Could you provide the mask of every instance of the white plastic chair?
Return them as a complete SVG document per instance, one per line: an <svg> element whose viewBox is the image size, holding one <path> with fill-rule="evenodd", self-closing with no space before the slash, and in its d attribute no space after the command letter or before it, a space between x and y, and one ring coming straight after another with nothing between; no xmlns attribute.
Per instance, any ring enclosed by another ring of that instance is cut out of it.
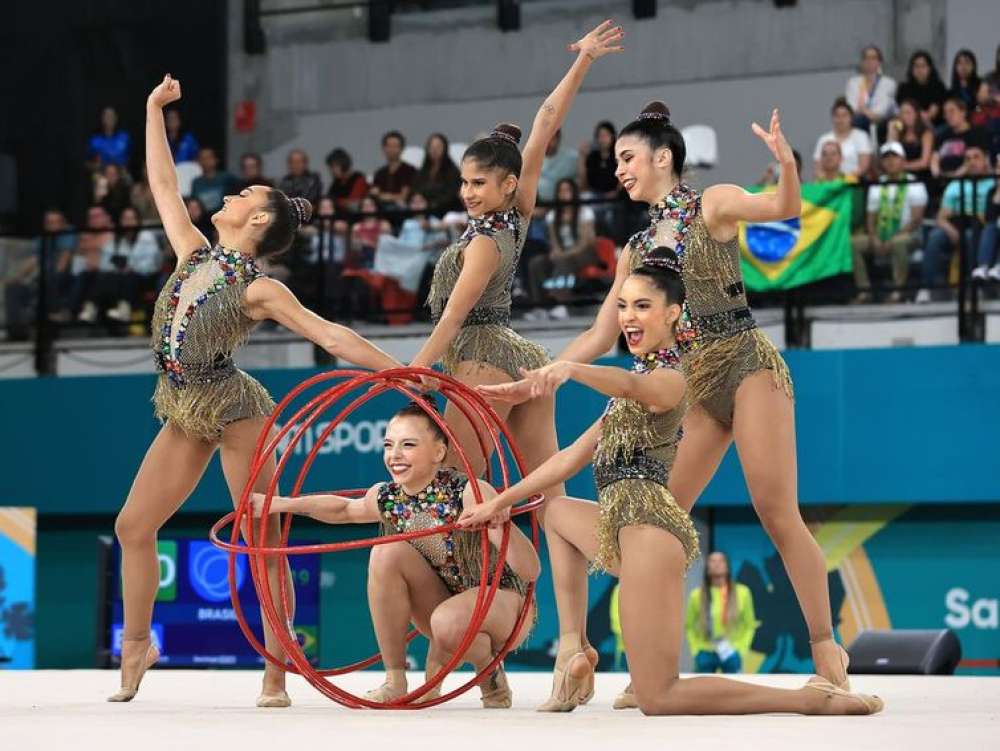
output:
<svg viewBox="0 0 1000 751"><path fill-rule="evenodd" d="M453 143L455 142L449 144L449 155L454 163L460 166L462 158L469 144L464 143Z"/></svg>
<svg viewBox="0 0 1000 751"><path fill-rule="evenodd" d="M194 179L202 175L202 170L199 164L193 161L186 161L175 165L178 182L179 191L182 196L189 196L191 191L192 184Z"/></svg>
<svg viewBox="0 0 1000 751"><path fill-rule="evenodd" d="M401 156L401 160L418 169L422 166L425 154L424 147L411 145L404 148Z"/></svg>
<svg viewBox="0 0 1000 751"><path fill-rule="evenodd" d="M709 169L715 166L718 160L717 137L715 130L711 126L703 125L690 125L680 130L684 139L687 153L687 163L693 167Z"/></svg>

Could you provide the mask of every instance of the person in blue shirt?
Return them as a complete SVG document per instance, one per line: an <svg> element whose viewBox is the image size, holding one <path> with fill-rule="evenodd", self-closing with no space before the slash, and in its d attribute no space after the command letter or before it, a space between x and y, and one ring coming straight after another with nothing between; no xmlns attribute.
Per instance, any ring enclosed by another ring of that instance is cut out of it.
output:
<svg viewBox="0 0 1000 751"><path fill-rule="evenodd" d="M182 120L178 109L166 110L165 117L165 124L168 141L175 163L197 160L200 144L191 132L182 132Z"/></svg>
<svg viewBox="0 0 1000 751"><path fill-rule="evenodd" d="M950 181L943 194L935 228L930 233L924 250L922 276L922 287L917 293L916 302L922 303L931 301L931 289L942 284L942 270L953 249L958 247L961 233L965 234L969 262L974 261L977 240L982 227L988 201L995 187L995 179L985 179L989 174L989 165L986 149L982 144L969 144L965 152L963 164L964 178Z"/></svg>
<svg viewBox="0 0 1000 751"><path fill-rule="evenodd" d="M108 106L102 110L99 129L91 137L88 144L88 160L96 160L100 165L112 164L127 167L129 161L131 149L131 137L128 132L118 127L118 114L113 107Z"/></svg>

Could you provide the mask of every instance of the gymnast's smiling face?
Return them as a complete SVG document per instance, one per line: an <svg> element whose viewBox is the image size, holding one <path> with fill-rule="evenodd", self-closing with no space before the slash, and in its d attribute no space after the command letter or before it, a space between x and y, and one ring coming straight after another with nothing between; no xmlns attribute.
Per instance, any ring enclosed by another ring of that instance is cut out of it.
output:
<svg viewBox="0 0 1000 751"><path fill-rule="evenodd" d="M460 197L470 217L476 218L488 213L505 209L511 202L517 187L517 177L499 167L484 167L474 158L465 158L461 166L461 178Z"/></svg>
<svg viewBox="0 0 1000 751"><path fill-rule="evenodd" d="M387 427L384 442L384 463L393 481L402 485L407 492L420 490L431 481L447 454L447 446L432 427L431 418L423 415L399 415L391 419Z"/></svg>
<svg viewBox="0 0 1000 751"><path fill-rule="evenodd" d="M620 328L625 337L630 354L640 355L671 347L675 343L674 329L682 311L679 305L670 301L665 292L657 287L649 277L632 273L623 283L617 303Z"/></svg>

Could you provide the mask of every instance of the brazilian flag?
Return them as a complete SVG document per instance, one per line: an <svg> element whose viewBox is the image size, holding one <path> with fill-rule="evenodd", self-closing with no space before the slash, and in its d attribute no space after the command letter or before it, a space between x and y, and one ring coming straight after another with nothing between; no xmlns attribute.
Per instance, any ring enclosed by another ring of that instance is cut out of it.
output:
<svg viewBox="0 0 1000 751"><path fill-rule="evenodd" d="M845 182L841 181L802 184L801 188L802 210L801 216L789 220L763 223L740 223L739 234L742 255L741 263L744 280L748 289L755 291L768 291L793 288L824 278L851 271L852 265L850 239L853 188ZM748 192L774 191L773 187L751 187Z"/></svg>

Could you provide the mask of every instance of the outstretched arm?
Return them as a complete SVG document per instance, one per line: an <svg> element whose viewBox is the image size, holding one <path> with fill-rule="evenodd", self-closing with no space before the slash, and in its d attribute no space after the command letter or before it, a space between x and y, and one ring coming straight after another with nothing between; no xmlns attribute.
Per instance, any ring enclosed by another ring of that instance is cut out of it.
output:
<svg viewBox="0 0 1000 751"><path fill-rule="evenodd" d="M181 264L194 251L209 244L206 238L192 223L183 200L179 192L173 158L167 141L163 113L163 107L181 98L180 82L171 78L169 74L153 90L147 99L146 116L146 161L149 185L169 242Z"/></svg>
<svg viewBox="0 0 1000 751"><path fill-rule="evenodd" d="M597 59L609 53L623 51L623 47L617 45L625 34L620 27L613 26L611 20L606 20L584 37L569 46L570 51L577 52L577 57L567 73L543 103L537 113L529 136L522 154L522 169L518 184L518 209L522 216L530 216L535 206L538 182L547 146L552 137L561 126L580 87L592 63Z"/></svg>
<svg viewBox="0 0 1000 751"><path fill-rule="evenodd" d="M566 381L572 379L609 397L635 400L654 412L663 412L675 408L683 397L686 387L685 379L678 370L661 368L647 374L640 374L619 367L589 365L563 361L557 361L538 369L524 372L525 378L532 383L533 395L550 394Z"/></svg>
<svg viewBox="0 0 1000 751"><path fill-rule="evenodd" d="M540 573L540 563L536 550L526 535L515 524L510 527L506 562L519 577L526 581L535 581ZM463 495L463 509L475 509L477 505L471 483L466 485ZM481 480L476 480L480 488L484 504L495 498L497 494L495 489L487 483ZM498 549L502 541L503 529L499 526L488 529L488 536L492 545Z"/></svg>
<svg viewBox="0 0 1000 751"><path fill-rule="evenodd" d="M303 306L289 289L282 283L270 278L262 278L254 281L248 286L244 301L249 317L255 320L273 320L292 331L315 343L333 356L372 370L380 370L403 367L401 363L347 327L328 321Z"/></svg>
<svg viewBox="0 0 1000 751"><path fill-rule="evenodd" d="M758 222L780 221L798 216L801 212L800 184L793 153L781 130L778 110L774 109L768 132L755 123L751 124L753 132L764 141L781 166L776 190L752 195L736 185L716 185L705 191L703 198L706 224L711 235L718 240L725 240L735 236L739 221Z"/></svg>
<svg viewBox="0 0 1000 751"><path fill-rule="evenodd" d="M590 463L600 435L600 420L598 420L571 445L555 454L517 483L490 500L465 510L457 522L461 528L476 528L489 523L491 519L519 501L533 496L546 488L563 482L572 477Z"/></svg>
<svg viewBox="0 0 1000 751"><path fill-rule="evenodd" d="M293 498L275 495L272 499L269 513L291 513L309 517L328 524L368 523L380 521L377 505L377 493L380 486L376 485L369 489L363 498L355 500L332 494L307 495ZM255 517L262 516L265 495L261 493L252 493L251 500Z"/></svg>

